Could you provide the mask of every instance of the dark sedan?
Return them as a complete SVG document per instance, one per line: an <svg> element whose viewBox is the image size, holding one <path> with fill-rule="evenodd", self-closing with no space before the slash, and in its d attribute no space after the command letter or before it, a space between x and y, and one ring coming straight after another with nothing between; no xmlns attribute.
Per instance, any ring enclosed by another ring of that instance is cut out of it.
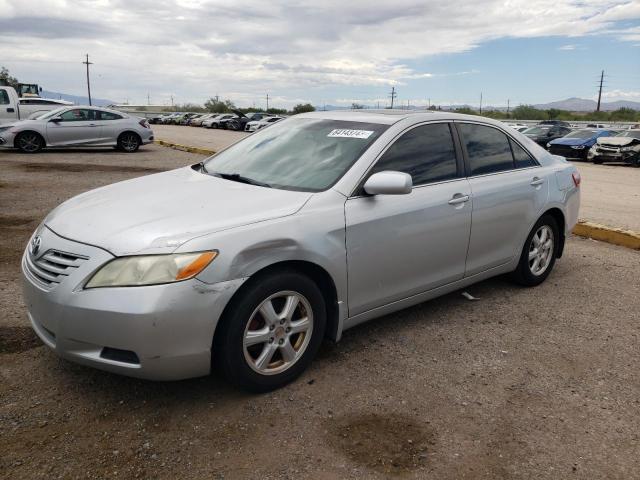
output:
<svg viewBox="0 0 640 480"><path fill-rule="evenodd" d="M601 137L615 136L617 132L605 129L589 129L587 128L574 131L561 138L553 140L547 143L547 148L550 153L573 159L587 160L587 154L590 148L595 144L597 139Z"/></svg>
<svg viewBox="0 0 640 480"><path fill-rule="evenodd" d="M569 128L564 126L554 125L538 125L521 132L525 135L543 147L545 147L551 141L563 137L573 131Z"/></svg>

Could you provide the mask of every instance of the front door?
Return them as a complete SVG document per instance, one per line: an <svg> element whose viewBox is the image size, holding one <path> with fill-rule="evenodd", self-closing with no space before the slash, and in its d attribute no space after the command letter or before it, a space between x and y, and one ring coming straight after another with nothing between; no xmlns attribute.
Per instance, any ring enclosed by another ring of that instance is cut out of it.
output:
<svg viewBox="0 0 640 480"><path fill-rule="evenodd" d="M48 144L51 146L60 146L91 145L99 142L102 137L102 127L97 119L95 110L89 109L78 108L68 110L59 115L61 121L54 122L49 120L46 128Z"/></svg>
<svg viewBox="0 0 640 480"><path fill-rule="evenodd" d="M415 127L402 134L381 156L369 174L388 170L405 172L412 176L414 186L410 194L368 196L363 193L348 199L345 206L347 248L349 316L353 316L463 278L471 223L471 192L468 180L463 175L461 163L457 157L449 123L431 123Z"/></svg>

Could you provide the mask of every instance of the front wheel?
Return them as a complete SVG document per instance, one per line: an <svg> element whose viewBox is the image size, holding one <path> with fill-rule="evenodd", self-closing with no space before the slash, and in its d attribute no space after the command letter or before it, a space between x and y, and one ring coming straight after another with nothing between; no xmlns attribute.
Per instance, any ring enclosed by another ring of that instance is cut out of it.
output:
<svg viewBox="0 0 640 480"><path fill-rule="evenodd" d="M21 151L25 153L36 153L42 150L45 144L44 140L41 135L35 132L21 132L15 140L15 146Z"/></svg>
<svg viewBox="0 0 640 480"><path fill-rule="evenodd" d="M128 153L132 153L138 150L140 146L141 142L140 138L137 134L130 132L125 132L118 137L117 145L118 149Z"/></svg>
<svg viewBox="0 0 640 480"><path fill-rule="evenodd" d="M323 339L326 321L326 309L323 296L316 284L308 277L293 271L283 271L252 280L229 306L215 336L213 345L214 365L220 368L228 380L243 389L254 392L266 392L283 386L292 381L306 369L316 354Z"/></svg>
<svg viewBox="0 0 640 480"><path fill-rule="evenodd" d="M513 273L513 277L516 282L525 286L536 286L542 283L548 277L552 270L555 262L559 245L559 230L555 219L549 215L543 215L535 225L529 234L523 248L518 266Z"/></svg>

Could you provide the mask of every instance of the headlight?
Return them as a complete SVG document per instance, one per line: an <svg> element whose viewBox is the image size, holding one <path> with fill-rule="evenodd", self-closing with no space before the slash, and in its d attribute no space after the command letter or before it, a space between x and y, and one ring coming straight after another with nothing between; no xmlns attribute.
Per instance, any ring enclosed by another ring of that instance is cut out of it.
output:
<svg viewBox="0 0 640 480"><path fill-rule="evenodd" d="M620 150L622 152L631 151L635 148L632 146L627 146L625 147L621 147Z"/></svg>
<svg viewBox="0 0 640 480"><path fill-rule="evenodd" d="M585 148L585 146L583 145L578 145L574 146L571 146L572 150L573 149L581 150Z"/></svg>
<svg viewBox="0 0 640 480"><path fill-rule="evenodd" d="M551 147L551 143L547 143L546 145L547 149Z"/></svg>
<svg viewBox="0 0 640 480"><path fill-rule="evenodd" d="M153 285L176 282L192 278L206 268L217 255L216 251L162 255L146 255L122 257L112 260L99 269L91 278L84 288L135 286Z"/></svg>

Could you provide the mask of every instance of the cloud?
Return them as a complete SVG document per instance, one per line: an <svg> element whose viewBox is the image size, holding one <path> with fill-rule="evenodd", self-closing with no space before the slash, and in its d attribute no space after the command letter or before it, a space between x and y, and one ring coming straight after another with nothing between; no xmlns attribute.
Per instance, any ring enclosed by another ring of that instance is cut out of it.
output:
<svg viewBox="0 0 640 480"><path fill-rule="evenodd" d="M215 93L244 92L243 97L261 98L266 91L289 102L309 96L323 100L336 85L348 88L399 85L409 81L429 81L440 76L474 73L470 66L469 72L421 71L409 66L430 56L470 51L485 42L503 38L527 38L551 36L572 37L603 34L636 43L640 38L640 29L627 23L640 17L640 3L628 0L456 0L445 2L414 0L377 1L373 0L273 1L248 0L232 3L221 0L81 0L0 0L0 42L4 45L1 63L20 67L13 72L28 81L41 82L47 89L80 93L84 90L82 55L88 52L94 62L92 78L101 96L118 100L142 101L149 91L155 101L167 101L172 94L180 101L202 101ZM36 16L26 16L24 12L38 12Z"/></svg>
<svg viewBox="0 0 640 480"><path fill-rule="evenodd" d="M558 50L565 51L572 51L577 49L578 47L577 45L571 44L567 44L569 45L564 45L560 47L558 47Z"/></svg>

